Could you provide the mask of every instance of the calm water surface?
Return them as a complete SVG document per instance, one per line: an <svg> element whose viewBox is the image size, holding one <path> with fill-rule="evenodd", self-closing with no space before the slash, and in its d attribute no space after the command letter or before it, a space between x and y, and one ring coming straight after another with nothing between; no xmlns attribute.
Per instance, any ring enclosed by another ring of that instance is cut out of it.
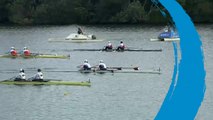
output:
<svg viewBox="0 0 213 120"><path fill-rule="evenodd" d="M164 26L145 26L141 25L127 26L115 25L93 26L81 26L85 32L95 34L97 38L103 39L105 41L93 43L60 43L48 42L48 38L63 38L67 36L71 33L76 33L78 25L72 25L68 26L51 26L29 27L0 27L0 54L3 54L13 46L20 50L25 46L29 47L32 52L66 54L71 54L71 60L57 59L16 59L0 58L0 80L4 80L15 76L20 68L24 68L28 78L36 73L37 68L42 68L46 78L60 79L66 81L84 81L90 79L92 83L92 87L64 86L27 86L5 85L0 85L0 120L7 120L82 120L150 120L154 118L160 108L169 87L172 78L174 61L173 54L173 48L172 43L150 42L149 39L157 36ZM212 118L213 104L212 74L213 66L212 62L208 62L212 59L213 34L212 36L213 25L198 25L197 28L203 42L203 46L205 57L205 65L207 73L206 78L207 89L204 101L197 116L198 120L208 120ZM91 65L97 65L99 60L103 60L109 66L138 66L142 69L148 70L161 68L162 74L158 75L148 74L123 73L89 74L83 74L76 72L48 72L48 70L77 70L76 66L81 64L87 58ZM133 48L156 49L163 49L163 52L124 52L120 53L114 52L72 52L71 49L86 48L102 48L110 40L116 47L119 43L121 39L127 46Z"/></svg>

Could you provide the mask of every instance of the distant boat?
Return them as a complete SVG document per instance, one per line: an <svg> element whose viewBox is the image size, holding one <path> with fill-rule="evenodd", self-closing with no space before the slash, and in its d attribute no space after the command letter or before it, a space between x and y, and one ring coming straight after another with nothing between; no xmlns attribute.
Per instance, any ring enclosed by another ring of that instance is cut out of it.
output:
<svg viewBox="0 0 213 120"><path fill-rule="evenodd" d="M174 41L180 41L179 35L174 29L169 27L165 27L164 31L163 32L159 34L158 38L152 39L149 40L152 41L166 41L164 42L169 41L167 42Z"/></svg>
<svg viewBox="0 0 213 120"><path fill-rule="evenodd" d="M95 42L102 41L104 40L96 39L96 36L92 34L87 34L89 35L85 34L77 34L73 33L69 35L65 38L51 38L50 37L49 42Z"/></svg>
<svg viewBox="0 0 213 120"><path fill-rule="evenodd" d="M87 35L83 34L75 34L73 33L71 34L64 39L67 40L95 40L96 38L96 36L92 34Z"/></svg>

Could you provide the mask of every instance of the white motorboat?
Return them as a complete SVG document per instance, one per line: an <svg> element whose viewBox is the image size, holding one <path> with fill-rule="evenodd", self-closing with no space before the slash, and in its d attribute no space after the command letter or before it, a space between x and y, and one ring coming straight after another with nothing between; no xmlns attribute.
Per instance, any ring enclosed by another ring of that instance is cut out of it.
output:
<svg viewBox="0 0 213 120"><path fill-rule="evenodd" d="M96 36L91 34L88 35L84 34L75 34L73 33L71 34L64 39L67 40L95 40L96 38Z"/></svg>
<svg viewBox="0 0 213 120"><path fill-rule="evenodd" d="M85 34L77 34L73 33L69 35L65 38L51 38L50 37L49 42L93 42L104 41L100 39L96 39L96 36L92 34L87 34L89 35Z"/></svg>

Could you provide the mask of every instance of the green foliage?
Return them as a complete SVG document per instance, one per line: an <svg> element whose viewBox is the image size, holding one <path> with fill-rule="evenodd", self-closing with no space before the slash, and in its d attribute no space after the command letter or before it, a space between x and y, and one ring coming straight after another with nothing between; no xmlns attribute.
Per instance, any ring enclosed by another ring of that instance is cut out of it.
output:
<svg viewBox="0 0 213 120"><path fill-rule="evenodd" d="M0 23L5 23L7 22L15 24L67 24L80 23L84 24L97 23L140 23L144 22L149 23L155 23L168 22L169 20L164 18L160 13L159 8L155 7L150 0L0 0ZM213 12L211 8L213 7L213 0L178 0L184 8L194 21L199 22L213 22Z"/></svg>
<svg viewBox="0 0 213 120"><path fill-rule="evenodd" d="M31 24L32 22L32 14L34 10L33 7L33 1L25 0L15 0L13 3L8 5L9 13L10 14L9 19L12 22L18 24Z"/></svg>
<svg viewBox="0 0 213 120"><path fill-rule="evenodd" d="M111 17L115 15L123 9L126 5L127 3L128 5L128 0L100 0L99 5L98 3L97 7L95 11L96 11L97 22L99 21L101 23L113 22L112 20L111 22Z"/></svg>
<svg viewBox="0 0 213 120"><path fill-rule="evenodd" d="M8 14L8 12L6 8L6 0L1 0L0 3L0 22L2 22L6 21Z"/></svg>
<svg viewBox="0 0 213 120"><path fill-rule="evenodd" d="M146 15L146 14L143 7L139 1L135 1L131 3L130 3L128 7L126 7L128 8L124 10L119 13L114 17L111 19L115 22L128 23L138 23L143 22Z"/></svg>

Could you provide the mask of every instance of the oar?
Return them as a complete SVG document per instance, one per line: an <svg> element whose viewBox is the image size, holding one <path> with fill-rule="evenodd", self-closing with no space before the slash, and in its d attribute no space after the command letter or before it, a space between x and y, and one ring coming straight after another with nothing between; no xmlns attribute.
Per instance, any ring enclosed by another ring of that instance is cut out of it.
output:
<svg viewBox="0 0 213 120"><path fill-rule="evenodd" d="M18 76L14 76L14 77L8 79L7 81L14 81L14 79Z"/></svg>
<svg viewBox="0 0 213 120"><path fill-rule="evenodd" d="M78 65L77 68L80 68L84 65Z"/></svg>
<svg viewBox="0 0 213 120"><path fill-rule="evenodd" d="M31 77L26 80L28 81L32 81L34 77Z"/></svg>

